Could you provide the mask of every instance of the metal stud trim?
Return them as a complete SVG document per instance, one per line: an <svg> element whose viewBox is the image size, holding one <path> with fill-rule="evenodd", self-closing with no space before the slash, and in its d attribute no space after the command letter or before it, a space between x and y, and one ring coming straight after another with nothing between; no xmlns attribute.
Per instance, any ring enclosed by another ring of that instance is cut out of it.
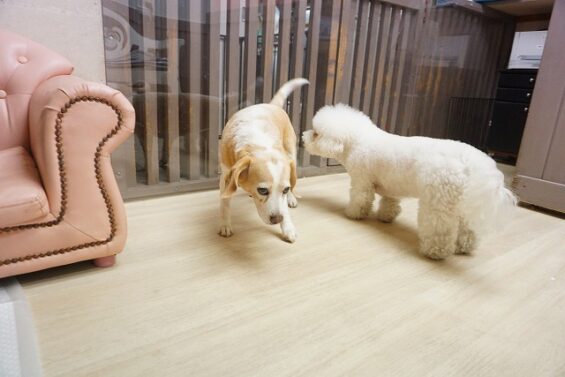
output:
<svg viewBox="0 0 565 377"><path fill-rule="evenodd" d="M85 243L65 248L53 250L37 254L28 255L23 257L0 260L0 267L3 266L46 257L68 253L77 250L103 245L112 241L115 235L117 229L113 207L103 181L100 165L101 150L108 141L117 134L123 125L123 117L121 111L113 104L103 98L88 96L82 96L71 99L58 112L55 124L55 139L59 172L61 193L61 208L55 220L47 222L21 225L10 227L0 228L0 233L14 232L32 228L52 227L57 225L63 220L67 207L67 184L64 160L64 155L62 139L62 121L69 108L76 103L81 102L96 102L104 104L110 107L116 113L118 120L117 124L98 144L94 158L95 173L98 186L106 206L108 218L110 223L111 229L109 236L104 240Z"/></svg>

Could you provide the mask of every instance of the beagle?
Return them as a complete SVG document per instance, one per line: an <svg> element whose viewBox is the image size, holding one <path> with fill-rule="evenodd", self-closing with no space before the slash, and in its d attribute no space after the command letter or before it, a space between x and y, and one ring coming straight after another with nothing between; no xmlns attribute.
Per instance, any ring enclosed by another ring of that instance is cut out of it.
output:
<svg viewBox="0 0 565 377"><path fill-rule="evenodd" d="M239 186L253 198L259 217L267 224L280 224L284 241L292 242L296 241L297 234L287 207L297 207L297 199L293 192L297 180L296 149L296 136L290 120L283 108L287 97L296 89L309 82L303 78L296 78L284 84L269 103L253 105L240 110L229 119L223 131L219 153L221 165L220 192L220 211L221 221L219 234L224 237L232 236L230 201Z"/></svg>

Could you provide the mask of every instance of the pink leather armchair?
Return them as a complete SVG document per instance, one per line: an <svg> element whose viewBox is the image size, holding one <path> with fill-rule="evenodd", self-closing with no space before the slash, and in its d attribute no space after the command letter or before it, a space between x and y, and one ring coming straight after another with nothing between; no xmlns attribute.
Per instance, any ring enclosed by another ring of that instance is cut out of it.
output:
<svg viewBox="0 0 565 377"><path fill-rule="evenodd" d="M38 44L12 33L0 30L0 278L90 259L100 266L112 265L125 243L127 230L123 202L114 177L109 154L134 131L134 110L126 98L119 92L104 85L85 81L70 75L74 68L66 59Z"/></svg>

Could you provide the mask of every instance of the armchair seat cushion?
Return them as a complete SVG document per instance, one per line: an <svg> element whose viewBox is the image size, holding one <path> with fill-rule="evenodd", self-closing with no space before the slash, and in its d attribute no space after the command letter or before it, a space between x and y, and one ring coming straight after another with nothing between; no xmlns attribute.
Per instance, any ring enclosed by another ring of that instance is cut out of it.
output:
<svg viewBox="0 0 565 377"><path fill-rule="evenodd" d="M33 159L24 147L15 147L0 151L0 228L10 227L38 221L48 217L50 211L46 195L36 166Z"/></svg>

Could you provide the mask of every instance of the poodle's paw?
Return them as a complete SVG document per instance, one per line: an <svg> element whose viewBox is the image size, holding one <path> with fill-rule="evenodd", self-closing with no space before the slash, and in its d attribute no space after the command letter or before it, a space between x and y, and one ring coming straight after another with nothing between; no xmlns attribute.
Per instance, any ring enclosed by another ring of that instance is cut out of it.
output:
<svg viewBox="0 0 565 377"><path fill-rule="evenodd" d="M376 214L376 219L384 223L390 223L394 221L398 215L400 211L396 211L386 210L379 209Z"/></svg>
<svg viewBox="0 0 565 377"><path fill-rule="evenodd" d="M420 247L420 254L421 254L433 260L441 260L445 259L454 253L454 252L453 248L449 247L439 246L433 246L429 247Z"/></svg>
<svg viewBox="0 0 565 377"><path fill-rule="evenodd" d="M365 218L369 215L369 211L365 209L356 207L354 207L348 206L345 211L345 215L350 219L355 220L360 220Z"/></svg>
<svg viewBox="0 0 565 377"><path fill-rule="evenodd" d="M295 229L293 228L289 228L291 229L287 229L283 230L282 237L284 240L290 243L294 243L296 240L298 235Z"/></svg>
<svg viewBox="0 0 565 377"><path fill-rule="evenodd" d="M393 198L383 197L380 202L379 208L378 208L376 216L379 221L386 223L391 223L399 215L401 211L401 207L399 204L399 200Z"/></svg>
<svg viewBox="0 0 565 377"><path fill-rule="evenodd" d="M221 225L219 230L218 234L223 237L229 237L233 235L233 232L231 226L227 225Z"/></svg>
<svg viewBox="0 0 565 377"><path fill-rule="evenodd" d="M456 243L455 254L471 254L476 248L478 241L476 236L474 232L468 229L459 232L458 237Z"/></svg>
<svg viewBox="0 0 565 377"><path fill-rule="evenodd" d="M296 208L298 204L298 202L296 196L291 192L293 191L289 191L287 195L288 207L292 208Z"/></svg>

